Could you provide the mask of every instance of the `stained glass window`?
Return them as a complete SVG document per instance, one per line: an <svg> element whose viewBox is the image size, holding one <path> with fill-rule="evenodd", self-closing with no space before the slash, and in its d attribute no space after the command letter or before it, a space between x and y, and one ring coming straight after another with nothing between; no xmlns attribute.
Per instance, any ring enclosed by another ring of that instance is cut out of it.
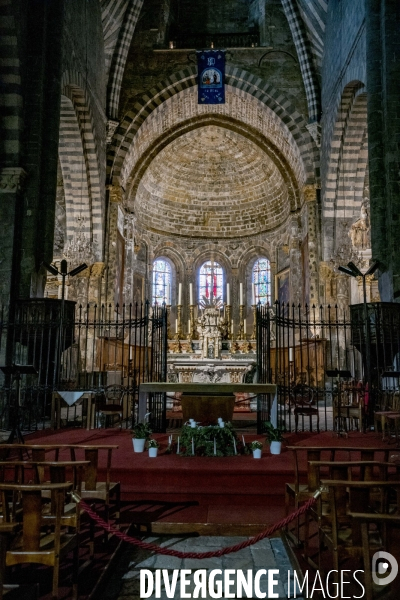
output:
<svg viewBox="0 0 400 600"><path fill-rule="evenodd" d="M254 265L252 275L252 281L254 285L255 299L256 303L266 304L271 302L271 288L270 265L269 259L264 258L259 258Z"/></svg>
<svg viewBox="0 0 400 600"><path fill-rule="evenodd" d="M204 297L209 300L219 298L223 301L223 269L219 264L213 261L208 261L201 266L199 274L199 301L202 301Z"/></svg>
<svg viewBox="0 0 400 600"><path fill-rule="evenodd" d="M153 266L153 295L152 300L153 304L157 304L170 303L171 293L171 266L167 261L160 259L154 261Z"/></svg>

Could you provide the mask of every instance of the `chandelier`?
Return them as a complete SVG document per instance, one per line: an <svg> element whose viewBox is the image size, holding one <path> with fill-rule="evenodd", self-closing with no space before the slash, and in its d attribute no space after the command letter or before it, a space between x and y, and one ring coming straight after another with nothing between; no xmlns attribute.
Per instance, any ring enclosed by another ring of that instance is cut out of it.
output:
<svg viewBox="0 0 400 600"><path fill-rule="evenodd" d="M88 236L85 232L85 217L79 215L76 219L75 233L63 252L64 257L66 258L71 266L77 265L83 263L92 264L94 252L93 249L93 244Z"/></svg>

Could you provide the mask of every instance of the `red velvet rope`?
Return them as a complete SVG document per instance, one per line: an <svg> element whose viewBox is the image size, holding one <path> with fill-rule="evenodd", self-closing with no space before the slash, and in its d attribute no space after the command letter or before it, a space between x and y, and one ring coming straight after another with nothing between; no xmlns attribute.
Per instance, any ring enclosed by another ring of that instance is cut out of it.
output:
<svg viewBox="0 0 400 600"><path fill-rule="evenodd" d="M270 536L279 529L283 528L292 521L306 512L317 500L312 497L296 511L261 533L241 543L215 551L199 553L193 552L184 552L161 547L157 545L145 542L124 533L109 524L100 517L82 500L80 500L80 505L94 521L106 531L113 534L122 540L139 547L159 554L177 557L182 559L187 558L201 559L219 557L238 551L249 546L253 545L261 540Z"/></svg>

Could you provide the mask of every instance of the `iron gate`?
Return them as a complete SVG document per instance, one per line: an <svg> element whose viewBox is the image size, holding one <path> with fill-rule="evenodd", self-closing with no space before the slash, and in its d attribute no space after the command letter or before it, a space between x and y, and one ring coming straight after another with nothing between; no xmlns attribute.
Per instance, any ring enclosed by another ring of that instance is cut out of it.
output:
<svg viewBox="0 0 400 600"><path fill-rule="evenodd" d="M19 303L12 322L1 320L0 328L0 348L1 364L16 365L33 365L37 373L21 375L19 399L15 399L15 385L11 375L0 374L0 429L10 429L10 407L19 404L19 418L21 428L31 431L49 426L51 417L52 394L57 391L89 391L95 396L104 396L107 386L122 385L124 389L123 406L123 426L129 429L136 420L139 384L148 381L166 381L167 333L167 321L166 308L158 306L151 307L148 302L120 307L89 305L76 307L73 302L48 299L33 299ZM153 431L165 431L166 415L166 404L164 394L153 400L151 419ZM85 406L76 405L71 408L62 408L61 424L75 423L87 418Z"/></svg>

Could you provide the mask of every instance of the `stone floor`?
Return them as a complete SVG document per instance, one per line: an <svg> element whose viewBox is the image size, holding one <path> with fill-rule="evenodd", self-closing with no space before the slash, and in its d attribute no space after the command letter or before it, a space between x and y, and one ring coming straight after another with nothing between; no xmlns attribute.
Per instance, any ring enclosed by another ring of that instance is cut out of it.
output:
<svg viewBox="0 0 400 600"><path fill-rule="evenodd" d="M101 600L135 600L140 598L140 569L147 569L154 573L155 569L168 569L169 580L171 581L173 569L190 569L194 571L200 569L206 569L208 573L214 569L226 570L231 569L235 571L242 570L247 577L247 570L251 569L254 578L258 570L279 569L279 575L273 576L278 583L272 590L279 595L280 600L292 597L303 598L298 590L295 597L293 593L293 567L284 544L279 537L262 540L251 546L220 558L198 559L183 559L155 554L130 546L126 548L120 560L107 587L102 593ZM146 538L145 542L153 542L161 546L187 552L205 552L231 546L249 539L244 537L231 537L206 536L202 537L180 537ZM260 591L266 593L266 598L274 596L268 594L268 579L266 575L262 575L260 579ZM174 596L168 596L176 599L181 598L179 579ZM194 586L193 579L185 591L192 597ZM164 600L168 598L164 585L162 585L160 599ZM231 593L234 592L236 598L236 572L232 576L235 583L231 588ZM212 596L224 598L224 593L219 594L217 589L217 595ZM207 592L206 596L199 595L200 598L212 598ZM288 588L288 579L290 583L290 594ZM223 578L220 574L215 580ZM150 598L157 598L154 593ZM253 591L252 597L257 598ZM297 575L300 580L300 572Z"/></svg>

